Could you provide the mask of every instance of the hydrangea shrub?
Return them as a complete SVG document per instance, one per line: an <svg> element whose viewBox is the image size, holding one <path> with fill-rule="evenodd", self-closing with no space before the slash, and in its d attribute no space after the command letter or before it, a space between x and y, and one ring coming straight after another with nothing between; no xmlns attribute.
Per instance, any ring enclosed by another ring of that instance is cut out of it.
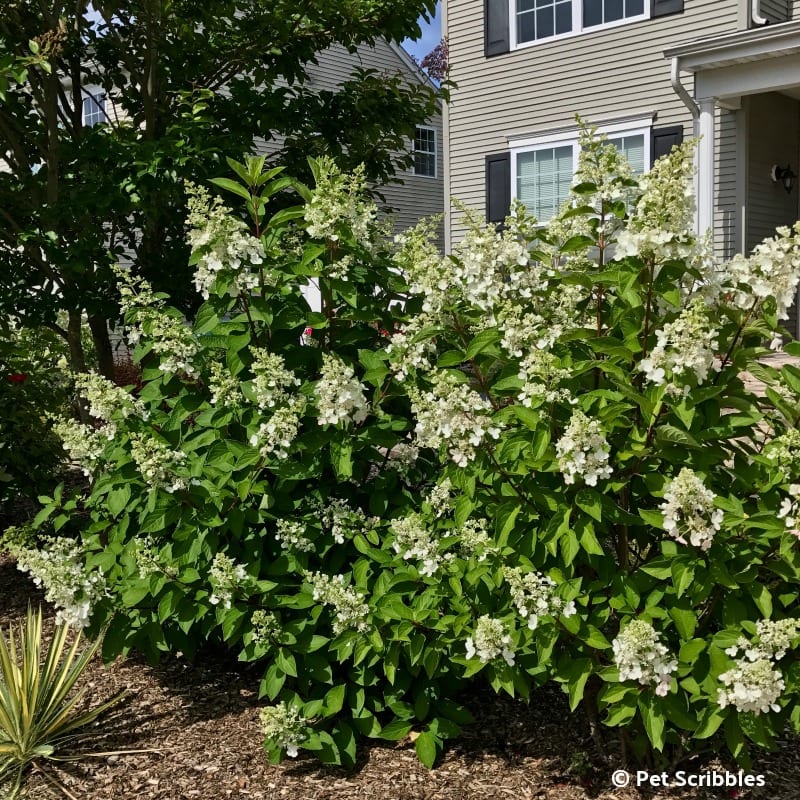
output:
<svg viewBox="0 0 800 800"><path fill-rule="evenodd" d="M124 307L143 366L143 387L134 399L109 391L90 400L97 430L81 432L92 488L87 497L53 503L39 516L60 521L79 510L85 575L97 575L91 590L59 591L73 605L92 600L91 629L108 624L104 647L108 658L136 646L152 656L216 641L263 665L264 729L272 759L310 749L325 761L353 764L357 736L400 739L417 729L416 751L427 765L469 717L457 699L470 681L483 680L497 691L528 697L532 688L554 680L564 688L572 708L584 704L598 742L616 728L633 756L698 749L717 735L744 761L749 743L768 748L788 723L800 730L797 647L800 369L758 363L776 338L800 278L800 226L782 230L750 255L722 264L692 231L691 145L682 146L637 179L614 147L586 132L572 198L545 228L517 208L500 233L465 211L469 232L449 257L440 256L426 223L386 244L357 177L342 176L326 161L314 163L318 189L299 187L303 205L268 216L268 198L291 183L257 158L235 167L239 180L217 182L241 198L251 218L252 236L215 199L194 191L190 238L203 304L191 326L141 282L120 273ZM746 369L766 383L766 397L755 397L741 380ZM323 309L314 313L300 291L310 281L318 287ZM52 562L44 575L30 556L24 563L41 581L55 580Z"/></svg>

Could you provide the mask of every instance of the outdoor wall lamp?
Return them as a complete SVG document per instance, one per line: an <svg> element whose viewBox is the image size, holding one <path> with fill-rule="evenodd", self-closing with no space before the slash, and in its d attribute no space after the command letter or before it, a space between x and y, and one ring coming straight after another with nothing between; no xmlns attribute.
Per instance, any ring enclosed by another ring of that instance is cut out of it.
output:
<svg viewBox="0 0 800 800"><path fill-rule="evenodd" d="M781 182L787 193L791 192L794 185L794 181L797 176L792 170L790 165L788 163L786 167L781 167L777 165L772 166L771 177L774 182Z"/></svg>

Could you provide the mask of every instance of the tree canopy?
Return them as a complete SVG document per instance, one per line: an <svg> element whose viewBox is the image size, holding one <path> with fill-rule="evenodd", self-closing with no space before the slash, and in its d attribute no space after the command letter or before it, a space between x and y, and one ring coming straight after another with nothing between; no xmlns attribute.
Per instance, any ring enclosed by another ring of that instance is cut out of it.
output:
<svg viewBox="0 0 800 800"><path fill-rule="evenodd" d="M124 256L159 289L188 299L187 249L184 240L184 181L204 182L224 170L224 156L252 151L258 139L281 145L275 158L302 179L307 156L329 152L345 170L365 161L368 178L378 183L391 179L414 125L436 111L436 89L402 76L360 70L337 91L319 92L309 85L308 68L323 49L338 43L351 51L384 38L396 42L419 33L418 18L434 13L435 0L273 0L269 4L250 0L136 0L126 3L48 0L10 0L0 21L0 155L0 251L4 262L0 278L0 303L29 324L46 324L70 341L73 369L85 366L79 333L81 316L87 314L103 372L109 374L111 357L105 323L117 313L111 264ZM88 90L106 97L106 115L102 124L86 126L82 108ZM68 325L58 323L59 309L68 313Z"/></svg>

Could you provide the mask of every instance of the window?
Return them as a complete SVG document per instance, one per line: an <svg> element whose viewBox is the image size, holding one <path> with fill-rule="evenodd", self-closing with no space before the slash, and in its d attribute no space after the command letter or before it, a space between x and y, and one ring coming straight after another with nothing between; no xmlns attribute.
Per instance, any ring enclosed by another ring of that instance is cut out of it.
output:
<svg viewBox="0 0 800 800"><path fill-rule="evenodd" d="M513 142L511 152L512 196L521 201L540 223L545 224L556 214L568 195L578 163L579 146L574 130L557 137L541 137ZM607 135L609 144L616 146L627 158L636 174L640 174L650 167L650 127L632 127L635 122L651 125L652 117L646 117L633 122L619 123L598 129Z"/></svg>
<svg viewBox="0 0 800 800"><path fill-rule="evenodd" d="M436 178L436 131L432 128L417 125L415 134L414 151L414 175Z"/></svg>
<svg viewBox="0 0 800 800"><path fill-rule="evenodd" d="M587 29L621 24L649 18L649 8L650 0L512 0L512 27L517 45L536 42L545 39L579 33Z"/></svg>
<svg viewBox="0 0 800 800"><path fill-rule="evenodd" d="M575 169L574 161L576 148L570 144L564 146L545 148L519 153L516 160L516 196L540 222L547 222L557 211L561 204L568 195Z"/></svg>
<svg viewBox="0 0 800 800"><path fill-rule="evenodd" d="M83 122L86 127L91 127L99 123L106 121L105 104L105 94L102 92L90 93L83 98Z"/></svg>

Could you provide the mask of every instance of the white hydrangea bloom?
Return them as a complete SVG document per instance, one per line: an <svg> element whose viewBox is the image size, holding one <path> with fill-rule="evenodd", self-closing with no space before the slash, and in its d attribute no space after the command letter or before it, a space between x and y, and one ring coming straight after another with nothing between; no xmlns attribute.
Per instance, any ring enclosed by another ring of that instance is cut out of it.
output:
<svg viewBox="0 0 800 800"><path fill-rule="evenodd" d="M726 264L728 279L734 291L733 302L743 310L751 310L755 303L771 297L776 301L778 319L787 319L789 307L794 303L800 275L800 221L791 228L781 227L777 229L777 236L768 239L756 246L749 257L738 254Z"/></svg>
<svg viewBox="0 0 800 800"><path fill-rule="evenodd" d="M96 419L106 423L105 428L109 436L113 436L116 432L116 426L112 421L112 416L118 414L125 419L134 415L146 420L148 415L143 403L135 398L128 392L102 376L92 372L79 374L75 376L76 387L89 403L89 414Z"/></svg>
<svg viewBox="0 0 800 800"><path fill-rule="evenodd" d="M430 324L428 318L422 315L412 319L403 329L393 334L386 348L389 358L390 367L399 381L404 381L411 370L428 372L432 367L431 361L436 353L436 347L434 341L429 338L418 341L414 340L422 330Z"/></svg>
<svg viewBox="0 0 800 800"><path fill-rule="evenodd" d="M694 142L688 141L673 149L670 154L657 160L651 170L640 177L639 182L641 193L625 227L618 235L614 258L618 260L630 256L659 261L692 258L696 244L693 233L694 207L694 196L692 182L694 170L693 160Z"/></svg>
<svg viewBox="0 0 800 800"><path fill-rule="evenodd" d="M423 315L437 315L455 299L455 290L447 262L441 256L435 242L437 234L436 221L423 220L413 228L395 236L394 241L398 248L393 258L394 264L408 281L411 293L422 298ZM398 340L394 347L400 348L402 343Z"/></svg>
<svg viewBox="0 0 800 800"><path fill-rule="evenodd" d="M492 618L488 615L483 615L478 619L473 636L467 638L465 644L467 660L476 657L483 663L487 663L501 656L509 666L513 666L515 662L515 656L512 646L512 640L507 625L501 620Z"/></svg>
<svg viewBox="0 0 800 800"><path fill-rule="evenodd" d="M120 282L119 287L121 309L129 322L128 341L134 345L146 337L153 352L160 357L159 370L171 374L181 372L194 379L199 378L200 370L198 361L201 348L197 339L184 320L167 312L164 302L154 294L149 283L142 278L134 275L127 269L117 267L114 271Z"/></svg>
<svg viewBox="0 0 800 800"><path fill-rule="evenodd" d="M258 407L262 410L275 407L285 401L293 387L301 386L301 382L292 371L287 369L283 357L278 354L271 353L264 348L250 348L254 359L250 369L254 373L253 389Z"/></svg>
<svg viewBox="0 0 800 800"><path fill-rule="evenodd" d="M280 624L277 618L274 614L263 609L256 609L251 616L252 634L253 642L264 647L268 646L280 636L281 630Z"/></svg>
<svg viewBox="0 0 800 800"><path fill-rule="evenodd" d="M251 435L249 441L252 446L259 448L260 455L266 458L272 456L280 460L288 458L291 446L298 434L302 418L306 405L306 400L304 396L297 396L284 405L275 409L270 418L265 422L260 423L258 431Z"/></svg>
<svg viewBox="0 0 800 800"><path fill-rule="evenodd" d="M189 214L187 220L189 227L187 238L196 267L194 280L197 291L207 300L214 289L217 280L222 277L231 283L226 293L233 297L243 294L248 295L260 286L265 254L261 240L248 233L246 224L233 216L232 212L216 197L212 198L204 188L188 184L187 189Z"/></svg>
<svg viewBox="0 0 800 800"><path fill-rule="evenodd" d="M423 576L434 576L440 567L442 559L438 549L438 541L426 526L419 514L412 513L405 517L393 520L390 527L395 537L392 547L404 560L417 560L419 573Z"/></svg>
<svg viewBox="0 0 800 800"><path fill-rule="evenodd" d="M708 551L712 543L715 533L719 531L724 514L722 510L714 507L715 494L705 487L702 479L690 468L682 468L677 477L669 481L665 488L664 501L660 506L664 520L664 527L668 534L681 544L687 544L687 537L692 545Z"/></svg>
<svg viewBox="0 0 800 800"><path fill-rule="evenodd" d="M736 645L726 649L726 653L732 657L736 657L740 652L748 661L756 661L761 659L776 660L783 658L787 650L791 648L798 636L798 628L800 620L792 617L780 620L761 620L756 623L756 635L758 640L755 644L743 636L739 638Z"/></svg>
<svg viewBox="0 0 800 800"><path fill-rule="evenodd" d="M406 477L415 465L419 455L419 448L415 445L403 442L395 445L388 453L387 468L397 471L401 476Z"/></svg>
<svg viewBox="0 0 800 800"><path fill-rule="evenodd" d="M364 421L369 413L369 405L364 394L364 387L355 377L353 368L334 355L323 353L323 364L320 378L314 389L319 414L318 421L320 425L354 422L358 424Z"/></svg>
<svg viewBox="0 0 800 800"><path fill-rule="evenodd" d="M775 668L770 660L763 658L754 661L746 660L739 661L735 667L719 676L721 682L725 688L719 688L717 702L722 709L732 704L739 712L750 712L756 715L780 710L778 700L785 687L781 672Z"/></svg>
<svg viewBox="0 0 800 800"><path fill-rule="evenodd" d="M276 529L275 537L280 543L282 549L289 551L310 552L314 550L314 544L307 538L305 527L302 523L295 521L284 519L279 519L276 524Z"/></svg>
<svg viewBox="0 0 800 800"><path fill-rule="evenodd" d="M338 242L343 229L349 229L358 243L365 247L371 247L371 232L377 213L375 205L366 199L366 184L363 165L359 165L348 176L342 173L331 158L324 157L317 160L318 167L316 187L312 192L311 200L303 207L308 234L313 238L333 242ZM347 277L341 273L341 265L337 277Z"/></svg>
<svg viewBox="0 0 800 800"><path fill-rule="evenodd" d="M114 435L114 430L108 426L96 429L72 419L59 419L53 422L53 430L61 440L64 449L72 460L80 466L84 475L89 477L100 462L105 448Z"/></svg>
<svg viewBox="0 0 800 800"><path fill-rule="evenodd" d="M566 401L574 404L578 399L572 397L569 389L558 386L572 376L570 370L558 367L558 358L549 351L532 348L520 363L518 377L525 383L517 398L523 405L530 408L534 405L534 400L547 403L562 402Z"/></svg>
<svg viewBox="0 0 800 800"><path fill-rule="evenodd" d="M492 408L490 403L464 383L460 383L452 374L437 371L433 375L433 386L428 392L411 391L412 412L417 421L415 429L416 442L419 447L429 447L437 450L447 444L450 456L456 464L463 467L476 457L476 448L482 445L486 437L499 438L501 426L493 421L491 416Z"/></svg>
<svg viewBox="0 0 800 800"><path fill-rule="evenodd" d="M188 488L189 483L186 477L177 474L176 470L182 466L186 459L186 454L179 450L173 450L164 442L154 437L139 433L132 433L130 439L131 448L130 453L132 458L144 480L151 488L161 488L170 493Z"/></svg>
<svg viewBox="0 0 800 800"><path fill-rule="evenodd" d="M224 365L216 361L212 361L209 365L209 378L208 385L211 396L210 401L211 405L235 409L241 406L244 399L240 387L240 381L230 373Z"/></svg>
<svg viewBox="0 0 800 800"><path fill-rule="evenodd" d="M307 738L306 729L308 721L302 716L298 710L290 706L285 701L273 706L263 708L259 715L264 737L268 742L281 749L285 749L286 753L289 757L295 757L299 754L298 747Z"/></svg>
<svg viewBox="0 0 800 800"><path fill-rule="evenodd" d="M351 587L345 585L344 575L329 576L319 572L314 573L306 572L305 577L312 587L312 595L314 600L333 607L334 612L333 631L337 635L349 629L365 634L369 629L369 606L364 602L365 596Z"/></svg>
<svg viewBox="0 0 800 800"><path fill-rule="evenodd" d="M781 506L777 514L777 519L784 519L789 533L800 539L800 484L790 484L788 488L789 495L782 500Z"/></svg>
<svg viewBox="0 0 800 800"><path fill-rule="evenodd" d="M468 519L456 531L459 537L459 551L464 558L474 557L480 562L485 560L489 554L499 551L493 543L488 531L488 522L484 519Z"/></svg>
<svg viewBox="0 0 800 800"><path fill-rule="evenodd" d="M208 574L213 591L208 601L213 605L220 605L226 609L230 609L234 593L247 578L246 566L237 563L232 559L223 553L216 553Z"/></svg>
<svg viewBox="0 0 800 800"><path fill-rule="evenodd" d="M784 474L793 472L800 460L800 430L793 427L786 430L786 432L768 441L764 448L764 455L772 461L784 468Z"/></svg>
<svg viewBox="0 0 800 800"><path fill-rule="evenodd" d="M708 378L709 370L719 371L722 365L721 360L717 355L718 343L718 332L714 328L703 300L697 298L672 322L665 324L663 328L656 331L657 342L651 353L639 365L639 370L643 372L649 382L659 385L665 383L668 378L683 384L688 375L693 375L699 386Z"/></svg>
<svg viewBox="0 0 800 800"><path fill-rule="evenodd" d="M511 599L516 606L520 616L528 620L527 625L530 630L535 630L543 617L554 617L559 616L570 617L577 613L574 601L565 601L558 595L555 581L550 577L537 572L523 573L521 568L505 567L503 571L503 575L511 590Z"/></svg>
<svg viewBox="0 0 800 800"><path fill-rule="evenodd" d="M566 484L573 484L578 476L589 486L596 486L599 479L609 478L613 471L608 463L610 450L599 421L589 418L579 410L575 410L563 435L556 444L558 463Z"/></svg>
<svg viewBox="0 0 800 800"><path fill-rule="evenodd" d="M444 480L432 487L423 501L429 504L435 518L439 518L445 515L452 508L452 497L453 487L449 478L445 478Z"/></svg>
<svg viewBox="0 0 800 800"><path fill-rule="evenodd" d="M376 517L367 518L359 508L353 508L345 499L329 497L324 501L316 501L311 504L319 516L324 527L328 529L336 543L343 544L347 538L351 537L358 533L367 533L375 528L379 521Z"/></svg>
<svg viewBox="0 0 800 800"><path fill-rule="evenodd" d="M669 693L672 673L677 671L678 662L670 656L668 648L662 643L658 634L650 623L638 619L632 621L623 629L612 643L615 661L618 668L620 681L634 680L643 685L655 684L656 695L665 696Z"/></svg>
<svg viewBox="0 0 800 800"><path fill-rule="evenodd" d="M142 537L136 537L131 541L131 546L138 570L139 578L146 578L155 573L163 572L163 568L159 556L157 543L151 535L148 534Z"/></svg>
<svg viewBox="0 0 800 800"><path fill-rule="evenodd" d="M17 566L19 570L30 574L36 586L44 588L46 601L52 603L56 609L56 622L79 628L86 628L89 624L94 606L108 594L105 578L98 570L87 571L82 550L76 541L62 537L49 537L43 541L42 549L24 547L14 549L13 553L17 559Z"/></svg>

